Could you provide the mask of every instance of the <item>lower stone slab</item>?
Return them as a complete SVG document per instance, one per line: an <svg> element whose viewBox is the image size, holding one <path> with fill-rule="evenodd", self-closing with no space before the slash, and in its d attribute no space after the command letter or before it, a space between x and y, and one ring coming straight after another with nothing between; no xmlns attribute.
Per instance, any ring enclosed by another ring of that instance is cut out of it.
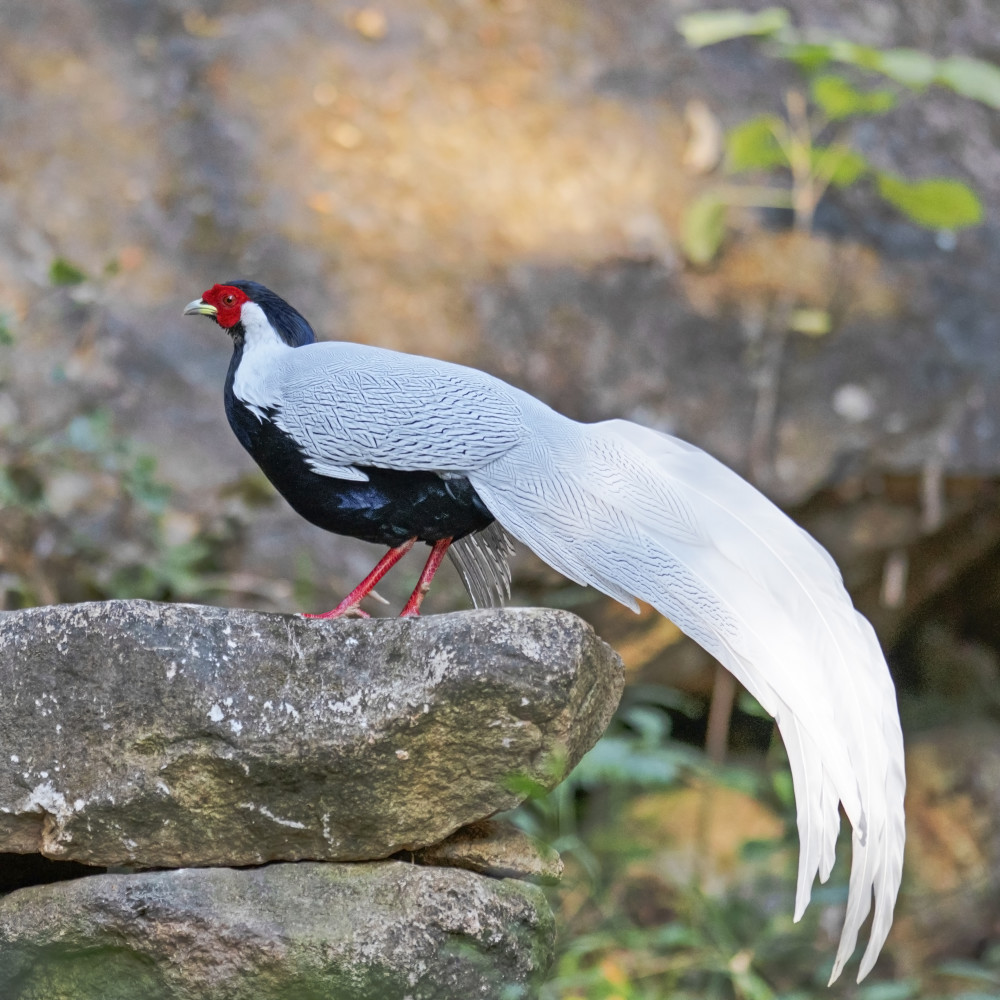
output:
<svg viewBox="0 0 1000 1000"><path fill-rule="evenodd" d="M305 862L276 864L254 869L195 869L91 876L68 882L20 889L0 899L0 996L6 1000L381 1000L526 1000L535 996L552 958L556 925L541 889L513 879L494 879L464 870L421 867L398 861L351 864Z"/></svg>

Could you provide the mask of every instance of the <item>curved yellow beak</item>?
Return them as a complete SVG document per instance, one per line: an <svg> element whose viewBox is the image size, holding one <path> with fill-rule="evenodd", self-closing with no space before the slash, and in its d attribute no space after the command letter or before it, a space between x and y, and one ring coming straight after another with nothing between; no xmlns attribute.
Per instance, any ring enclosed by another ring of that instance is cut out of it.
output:
<svg viewBox="0 0 1000 1000"><path fill-rule="evenodd" d="M212 317L216 316L218 311L216 307L204 302L201 298L189 302L183 311L183 315L204 315Z"/></svg>

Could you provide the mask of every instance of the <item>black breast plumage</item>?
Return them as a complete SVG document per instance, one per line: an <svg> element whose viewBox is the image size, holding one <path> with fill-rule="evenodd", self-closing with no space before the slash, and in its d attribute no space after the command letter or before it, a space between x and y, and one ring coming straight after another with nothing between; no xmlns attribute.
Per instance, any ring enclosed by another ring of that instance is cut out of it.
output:
<svg viewBox="0 0 1000 1000"><path fill-rule="evenodd" d="M488 526L495 519L465 477L444 479L431 471L403 471L357 466L369 477L367 482L341 480L320 475L311 469L301 448L287 433L280 429L266 411L263 421L234 395L233 382L242 354L242 343L238 339L225 384L225 408L232 431L275 487L299 515L322 529L393 547L413 537L431 543L447 537L458 539Z"/></svg>

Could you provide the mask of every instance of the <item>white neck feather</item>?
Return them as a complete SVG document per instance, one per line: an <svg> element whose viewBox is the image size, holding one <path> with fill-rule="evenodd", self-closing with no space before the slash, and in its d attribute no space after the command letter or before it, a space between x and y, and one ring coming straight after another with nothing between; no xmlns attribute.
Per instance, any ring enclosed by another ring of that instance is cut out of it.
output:
<svg viewBox="0 0 1000 1000"><path fill-rule="evenodd" d="M243 357L235 375L233 387L236 397L242 401L262 420L265 408L276 406L279 402L278 382L275 378L283 357L293 350L272 327L262 309L256 303L248 302L243 305L241 318L245 334Z"/></svg>

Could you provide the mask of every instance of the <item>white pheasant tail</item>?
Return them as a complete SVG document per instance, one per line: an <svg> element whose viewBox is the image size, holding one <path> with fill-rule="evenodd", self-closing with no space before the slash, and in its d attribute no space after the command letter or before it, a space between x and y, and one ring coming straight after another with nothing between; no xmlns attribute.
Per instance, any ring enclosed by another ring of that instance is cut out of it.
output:
<svg viewBox="0 0 1000 1000"><path fill-rule="evenodd" d="M634 597L650 603L718 658L776 719L789 753L797 805L800 851L795 920L803 915L816 874L825 882L833 865L841 802L854 829L849 899L831 984L851 955L875 894L875 920L858 979L868 974L887 936L901 876L903 845L903 747L894 691L885 660L869 623L854 609L834 562L822 547L746 481L702 451L679 440L622 420L589 425L572 424L540 405L530 414L531 437L498 460L469 476L480 496L508 531L568 577L593 586L634 607ZM547 420L562 426L546 434Z"/></svg>

